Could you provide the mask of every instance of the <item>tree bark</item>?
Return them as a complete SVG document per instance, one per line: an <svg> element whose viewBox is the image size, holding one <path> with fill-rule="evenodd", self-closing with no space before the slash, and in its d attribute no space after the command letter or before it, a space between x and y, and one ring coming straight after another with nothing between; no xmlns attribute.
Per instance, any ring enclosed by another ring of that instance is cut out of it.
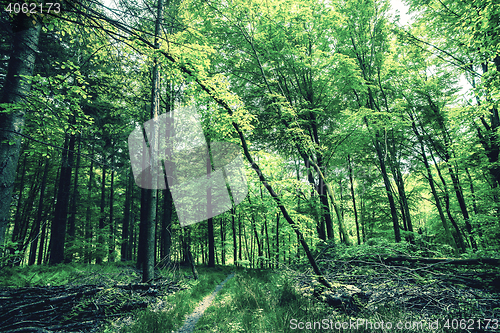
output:
<svg viewBox="0 0 500 333"><path fill-rule="evenodd" d="M397 212L394 199L390 181L387 172L384 155L382 149L380 142L378 130L376 130L375 138L373 140L378 158L382 176L384 181L384 184L390 207L394 233L396 243L401 241L400 229ZM368 122L365 116L365 123L368 128Z"/></svg>
<svg viewBox="0 0 500 333"><path fill-rule="evenodd" d="M421 150L420 154L421 154L427 173L427 177L435 202L445 233L445 237L450 245L457 251L458 251L457 245L453 237L444 214L441 203L435 185L430 166L428 162L427 155L425 151L424 145L422 137L418 131L414 121L412 115L410 115L412 122L412 127L415 134L419 142Z"/></svg>
<svg viewBox="0 0 500 333"><path fill-rule="evenodd" d="M101 187L101 191L100 214L99 223L98 227L99 231L97 248L98 252L96 256L96 264L102 264L105 251L105 240L104 236L105 218L105 201L106 195L105 197L106 168L104 165L102 169Z"/></svg>
<svg viewBox="0 0 500 333"><path fill-rule="evenodd" d="M233 265L234 263L237 267L238 266L237 261L237 252L238 254L237 247L237 239L236 230L235 213L235 209L233 206L231 209L231 221L233 240Z"/></svg>
<svg viewBox="0 0 500 333"><path fill-rule="evenodd" d="M173 204L173 199L170 190L168 189L168 182L166 182L167 188L163 193L164 199L164 214L162 223L161 240L162 238L161 249L161 258L163 267L170 264L171 248L172 242L172 230Z"/></svg>
<svg viewBox="0 0 500 333"><path fill-rule="evenodd" d="M143 270L143 282L150 282L154 277L155 240L156 213L157 199L157 193L156 186L152 186L152 189L146 191L147 199L141 203L147 206L145 208L146 213L145 228L145 240ZM156 56L154 60L152 86L151 111L151 117L156 120L160 112L160 79L159 62ZM157 5L157 9L154 40L154 49L160 49L159 38L163 12L163 0L158 0ZM157 137L158 131L154 127L150 142L150 146L153 152L157 151L158 140ZM150 155L152 159L150 166L153 168L160 164L156 162L154 153Z"/></svg>
<svg viewBox="0 0 500 333"><path fill-rule="evenodd" d="M33 232L34 237L31 244L28 265L33 265L35 262L38 242L40 230L40 226L42 221L43 215L43 206L44 208L43 201L46 187L48 170L49 168L49 159L45 157L45 163L40 192L38 207L37 215L36 219L34 223Z"/></svg>
<svg viewBox="0 0 500 333"><path fill-rule="evenodd" d="M79 134L78 141L78 150L77 159L75 167L75 174L73 180L73 191L71 198L70 211L70 215L68 221L69 228L68 231L68 240L67 245L70 247L74 246L75 241L76 229L76 219L78 196L79 196L78 187L78 178L79 170L81 159L80 151L81 147L81 137ZM66 259L66 262L71 262L73 258L73 252L69 253Z"/></svg>
<svg viewBox="0 0 500 333"><path fill-rule="evenodd" d="M108 254L108 262L114 262L115 258L115 232L114 209L114 173L115 175L114 166L114 156L111 156L112 161L111 176L110 190L109 201L109 221L110 229L109 233Z"/></svg>
<svg viewBox="0 0 500 333"><path fill-rule="evenodd" d="M121 261L128 261L132 259L129 256L129 248L131 244L129 240L130 228L131 222L130 224L132 187L134 186L133 179L132 171L130 169L129 171L126 184L125 200L124 205L124 215L122 223L121 247L120 250L121 257Z"/></svg>
<svg viewBox="0 0 500 333"><path fill-rule="evenodd" d="M20 237L22 226L23 221L21 212L23 211L22 207L24 202L23 198L25 186L26 164L26 154L23 159L22 168L19 184L19 192L18 199L16 205L16 211L14 219L14 226L11 237L11 241L17 245L9 249L12 256L16 250L20 250L20 246L22 246L22 240L20 240ZM19 177L19 174L16 176Z"/></svg>
<svg viewBox="0 0 500 333"><path fill-rule="evenodd" d="M53 265L61 263L65 260L65 245L67 216L69 204L70 190L74 148L75 144L75 135L69 135L69 139L68 150L63 151L61 161L61 170L59 180L57 199L51 230L50 255L50 259L49 263Z"/></svg>
<svg viewBox="0 0 500 333"><path fill-rule="evenodd" d="M85 234L84 236L85 240L84 245L84 259L86 263L91 263L92 259L92 216L92 206L91 202L92 196L92 190L94 179L93 164L93 160L91 160L89 171L89 182L88 184L86 204ZM95 149L92 146L92 155Z"/></svg>
<svg viewBox="0 0 500 333"><path fill-rule="evenodd" d="M22 13L20 13L15 16L13 29L14 35L13 40L13 46L8 65L7 73L3 87L0 103L7 103L13 105L22 101L26 98L30 91L31 87L31 82L29 78L33 73L38 45L41 23L33 16L27 16ZM25 115L25 109L21 108L12 112L0 112L0 246L4 244L5 235L10 215L10 209L13 189L20 150L21 137L15 133L21 133L24 125ZM2 107L0 111L4 111Z"/></svg>
<svg viewBox="0 0 500 333"><path fill-rule="evenodd" d="M452 180L453 187L463 216L472 249L477 250L477 245L473 236L472 231L472 227L470 223L470 219L464 197L462 188L460 184L459 178L456 172L454 171L450 160L453 155L453 150L451 153L449 150L453 141L450 138L449 134L444 122L443 117L438 106L432 100L430 96L426 96L430 108L434 113L435 116L444 140L444 146L442 150L442 153L448 169L448 171ZM434 141L431 137L430 140Z"/></svg>
<svg viewBox="0 0 500 333"><path fill-rule="evenodd" d="M276 221L276 266L278 269L279 265L279 254L280 250L279 241L279 232L280 230L279 226L280 218L280 214L281 213L277 212ZM283 261L285 261L285 258L283 258Z"/></svg>
<svg viewBox="0 0 500 333"><path fill-rule="evenodd" d="M220 219L220 224L221 242L221 264L224 265L225 265L225 233L224 222L225 220L222 216Z"/></svg>
<svg viewBox="0 0 500 333"><path fill-rule="evenodd" d="M389 146L390 157L389 161L390 168L392 172L395 183L398 190L399 197L402 215L403 223L405 227L405 231L413 232L413 229L409 207L403 179L400 168L400 164L397 160L396 152L394 146L395 140L393 136L393 144ZM410 237L410 242L414 241Z"/></svg>
<svg viewBox="0 0 500 333"><path fill-rule="evenodd" d="M437 172L442 184L443 184L445 204L447 215L451 223L455 230L455 233L453 233L454 238L457 245L463 253L466 249L463 239L461 231L453 216L451 212L450 205L449 191L448 190L447 184L440 170L436 160L430 149L430 154Z"/></svg>
<svg viewBox="0 0 500 333"><path fill-rule="evenodd" d="M215 248L214 229L213 218L209 217L207 222L208 250L208 267L215 267ZM207 180L210 178L212 170L211 161L210 145L210 141L208 138L207 143L207 150L208 152L206 164ZM212 216L212 205L211 201L212 197L211 189L209 186L207 189L207 216Z"/></svg>
<svg viewBox="0 0 500 333"><path fill-rule="evenodd" d="M360 232L358 217L358 214L356 204L354 188L353 181L352 171L352 167L350 155L348 155L348 168L350 184L350 188L353 205L353 207L355 218L355 222L357 238L358 245L361 245Z"/></svg>

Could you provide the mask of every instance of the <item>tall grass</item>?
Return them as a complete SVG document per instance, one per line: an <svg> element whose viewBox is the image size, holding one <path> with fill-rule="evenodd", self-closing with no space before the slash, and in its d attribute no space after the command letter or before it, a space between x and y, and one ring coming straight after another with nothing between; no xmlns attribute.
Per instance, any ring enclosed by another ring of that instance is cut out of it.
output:
<svg viewBox="0 0 500 333"><path fill-rule="evenodd" d="M38 265L19 267L5 267L0 270L0 286L22 287L41 286L60 286L70 284L99 284L111 281L115 283L125 283L136 282L140 277L138 273L134 271L128 263L119 263L100 265L96 265L75 263L69 264L61 264L53 266L45 265ZM124 270L128 270L125 275Z"/></svg>
<svg viewBox="0 0 500 333"><path fill-rule="evenodd" d="M290 321L294 319L301 321L319 321L332 315L332 311L324 304L302 295L293 285L290 279L271 271L255 270L239 271L233 280L229 281L200 321L197 326L197 332L286 332L290 330Z"/></svg>
<svg viewBox="0 0 500 333"><path fill-rule="evenodd" d="M457 332L444 327L445 318L437 318L433 317L423 318L394 304L388 304L375 311L362 310L358 313L349 315L341 311L331 307L310 296L304 296L289 277L277 272L256 270L239 271L234 278L228 282L218 295L211 307L209 307L202 319L198 322L195 332L253 332L257 333L298 332L397 332L401 333L420 332ZM435 324L439 319L439 327L429 326ZM388 328L388 321L392 327ZM396 327L397 323L403 326ZM299 327L299 323L305 326Z"/></svg>
<svg viewBox="0 0 500 333"><path fill-rule="evenodd" d="M223 281L230 271L230 268L223 267L219 267L211 269L203 267L198 267L199 276L199 280L184 279L181 283L186 284L190 287L184 290L179 291L174 294L164 297L163 301L169 305L165 308L160 310L154 311L147 309L136 313L133 325L116 329L109 326L102 330L103 333L113 332L130 333L164 333L173 331L179 329L184 322L186 316L190 314L204 297L213 292L216 286ZM189 275L188 271L181 271L181 275Z"/></svg>

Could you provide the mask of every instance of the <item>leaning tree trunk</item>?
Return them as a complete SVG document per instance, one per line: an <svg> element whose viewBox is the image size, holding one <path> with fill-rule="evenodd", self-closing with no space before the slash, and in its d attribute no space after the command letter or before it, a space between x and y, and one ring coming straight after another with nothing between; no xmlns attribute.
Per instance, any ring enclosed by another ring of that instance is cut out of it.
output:
<svg viewBox="0 0 500 333"><path fill-rule="evenodd" d="M0 103L5 103L13 105L22 101L27 97L31 88L31 82L29 78L33 73L41 25L36 16L27 16L20 12L14 19L13 30L14 35L12 41L13 47L8 66L7 74L4 83ZM0 245L3 245L5 233L10 215L10 208L15 177L20 150L21 138L17 133L21 133L24 125L25 109L23 108L10 112L3 112L4 108L0 108Z"/></svg>
<svg viewBox="0 0 500 333"><path fill-rule="evenodd" d="M283 205L281 199L272 188L262 173L259 166L254 161L250 154L246 139L237 123L233 122L232 124L238 135L242 144L245 156L254 170L258 175L260 180L266 188L275 201L278 207L282 213L285 219L291 226L296 233L299 240L305 251L309 261L314 271L320 282L329 288L331 287L330 283L325 279L316 263L316 261L311 253L309 248L297 224L293 221L285 207ZM193 77L196 83L200 86L203 91L207 92L212 99L232 116L233 112L232 108L228 105L226 101L221 98L219 93L213 88L199 78L194 71L188 68L187 66L180 63L167 51L161 50L161 52L165 59L177 65L180 70L186 75ZM151 47L156 48L156 45L152 44L148 40L141 38L141 42ZM109 21L110 24L116 26L115 22Z"/></svg>
<svg viewBox="0 0 500 333"><path fill-rule="evenodd" d="M398 217L394 199L390 181L388 175L386 167L384 155L382 149L377 130L376 136L374 140L375 147L379 162L382 176L383 178L386 191L390 207L395 239L396 242L400 242L401 240ZM368 126L367 120L365 118L366 125Z"/></svg>
<svg viewBox="0 0 500 333"><path fill-rule="evenodd" d="M450 201L448 187L446 182L442 174L438 164L431 150L430 149L430 154L439 178L443 186L443 192L445 203L445 207L447 215L455 231L452 235L454 236L456 244L460 248L462 252L465 252L466 250L465 242L464 242L461 231L453 216L451 212L450 205Z"/></svg>
<svg viewBox="0 0 500 333"><path fill-rule="evenodd" d="M437 192L435 185L434 180L430 166L427 157L425 150L423 139L418 130L416 126L412 115L410 114L412 121L412 125L413 131L416 135L419 142L421 153L422 159L427 172L427 176L433 197L434 197L436 206L445 232L445 237L450 245L458 252L458 247L452 234L447 221L444 214L440 199Z"/></svg>

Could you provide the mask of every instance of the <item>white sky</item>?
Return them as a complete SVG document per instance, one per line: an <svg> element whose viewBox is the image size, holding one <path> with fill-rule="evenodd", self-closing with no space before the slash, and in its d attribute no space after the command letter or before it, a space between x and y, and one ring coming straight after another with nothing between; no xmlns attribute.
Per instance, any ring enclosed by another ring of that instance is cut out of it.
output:
<svg viewBox="0 0 500 333"><path fill-rule="evenodd" d="M411 18L411 16L407 14L408 8L401 0L391 0L391 5L392 9L391 9L390 13L394 15L397 14L400 16L400 24L402 25L406 25L409 21Z"/></svg>
<svg viewBox="0 0 500 333"><path fill-rule="evenodd" d="M392 8L390 12L391 12L391 14L395 15L396 13L400 15L400 21L401 25L406 25L410 19L410 15L407 14L408 6L405 5L402 1L403 0L390 0ZM104 5L107 7L112 8L116 8L115 1L116 0L103 0Z"/></svg>

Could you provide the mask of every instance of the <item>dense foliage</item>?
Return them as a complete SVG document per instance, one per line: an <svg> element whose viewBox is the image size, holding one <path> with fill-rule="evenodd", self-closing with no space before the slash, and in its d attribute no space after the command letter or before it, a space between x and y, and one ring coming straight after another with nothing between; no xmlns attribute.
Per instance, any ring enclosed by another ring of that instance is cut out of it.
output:
<svg viewBox="0 0 500 333"><path fill-rule="evenodd" d="M426 256L496 256L500 245L500 165L499 116L500 86L499 5L493 1L407 0L414 15L410 23L402 26L391 14L389 0L335 0L203 1L116 1L115 5L95 0L63 2L63 12L30 15L1 12L0 79L3 85L0 123L2 158L0 236L3 248L1 266L70 262L91 263L135 260L140 268L147 258L145 243L150 242L156 265L167 266L171 262L217 263L269 268L292 262L312 251L342 243L352 247L383 242L401 243ZM241 204L207 221L181 229L169 190L159 190L153 200L133 182L126 137L138 126L149 119L158 105L161 114L189 105L197 109L207 142L223 141L239 144L247 161L248 196ZM34 54L22 47L28 38L39 48ZM21 57L36 57L31 69L28 61L19 65ZM145 238L148 224L153 226L153 238Z"/></svg>

